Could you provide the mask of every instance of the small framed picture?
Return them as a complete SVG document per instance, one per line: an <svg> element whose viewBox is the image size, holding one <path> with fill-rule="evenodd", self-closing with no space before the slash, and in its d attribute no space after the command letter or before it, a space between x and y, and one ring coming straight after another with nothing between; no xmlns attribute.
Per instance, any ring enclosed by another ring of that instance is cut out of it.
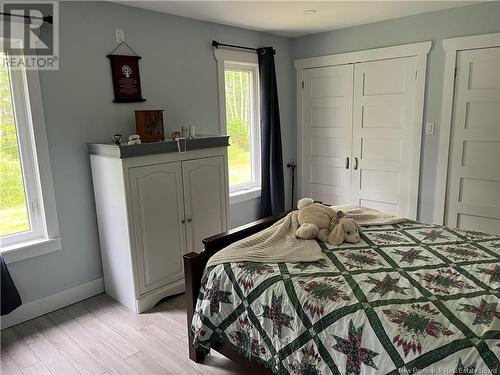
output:
<svg viewBox="0 0 500 375"><path fill-rule="evenodd" d="M163 110L135 110L136 126L136 133L140 136L142 143L164 141L164 131Z"/></svg>

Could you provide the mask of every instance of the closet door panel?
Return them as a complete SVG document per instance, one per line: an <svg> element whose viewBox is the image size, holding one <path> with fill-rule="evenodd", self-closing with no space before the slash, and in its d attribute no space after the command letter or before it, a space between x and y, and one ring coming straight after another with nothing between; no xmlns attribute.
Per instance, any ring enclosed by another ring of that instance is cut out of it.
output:
<svg viewBox="0 0 500 375"><path fill-rule="evenodd" d="M411 139L414 123L416 79L416 57L409 57L355 64L354 71L353 142L353 151L352 195L353 203L377 209L400 216L409 216L409 176L411 148Z"/></svg>
<svg viewBox="0 0 500 375"><path fill-rule="evenodd" d="M500 48L489 48L480 50L460 51L457 56L457 74L455 92L447 197L447 205L445 221L449 226L500 234Z"/></svg>
<svg viewBox="0 0 500 375"><path fill-rule="evenodd" d="M352 129L352 94L353 68L351 64L338 66L309 69L304 70L302 138L302 195L333 204L345 204L351 201L351 175L348 159L350 165Z"/></svg>

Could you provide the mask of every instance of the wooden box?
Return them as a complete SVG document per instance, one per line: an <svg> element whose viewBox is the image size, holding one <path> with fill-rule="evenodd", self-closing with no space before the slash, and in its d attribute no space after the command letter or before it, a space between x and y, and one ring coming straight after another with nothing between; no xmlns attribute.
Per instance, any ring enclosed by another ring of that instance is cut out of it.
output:
<svg viewBox="0 0 500 375"><path fill-rule="evenodd" d="M142 142L153 142L164 141L164 129L163 114L163 110L135 110L136 128L136 132L140 137Z"/></svg>

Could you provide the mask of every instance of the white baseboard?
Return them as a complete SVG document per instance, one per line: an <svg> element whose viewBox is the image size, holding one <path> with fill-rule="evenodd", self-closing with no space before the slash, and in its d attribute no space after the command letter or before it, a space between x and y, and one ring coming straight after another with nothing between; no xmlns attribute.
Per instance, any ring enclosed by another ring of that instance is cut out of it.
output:
<svg viewBox="0 0 500 375"><path fill-rule="evenodd" d="M82 300L103 292L104 288L103 277L77 286L24 304L6 316L1 317L1 328L3 329L37 317L59 309Z"/></svg>

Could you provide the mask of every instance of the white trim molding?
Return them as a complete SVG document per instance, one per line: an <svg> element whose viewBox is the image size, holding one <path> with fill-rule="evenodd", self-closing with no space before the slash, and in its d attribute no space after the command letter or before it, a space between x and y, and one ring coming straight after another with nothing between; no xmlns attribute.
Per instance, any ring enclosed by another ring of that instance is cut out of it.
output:
<svg viewBox="0 0 500 375"><path fill-rule="evenodd" d="M410 182L408 194L408 210L412 218L417 219L418 209L418 200L420 181L420 167L422 143L422 133L426 83L427 61L427 57L433 42L428 42L429 44L427 48L422 48L420 53L416 55L417 57L417 80L415 98L415 111L414 122L412 132L412 152L410 164Z"/></svg>
<svg viewBox="0 0 500 375"><path fill-rule="evenodd" d="M373 61L415 56L417 60L416 67L416 77L415 114L412 135L412 151L410 169L410 188L408 192L408 217L417 219L420 170L420 161L423 118L427 64L427 57L432 45L432 41L424 41L416 43L343 53L295 60L294 65L296 69L297 105L297 154L299 159L303 160L302 140L303 136L302 131L303 116L302 111L302 84L304 71L308 69ZM300 160L297 164L297 185L298 199L302 196L302 164Z"/></svg>
<svg viewBox="0 0 500 375"><path fill-rule="evenodd" d="M246 190L241 190L237 192L230 194L229 199L230 205L234 205L243 202L250 200L257 199L261 197L261 188L259 187L255 188Z"/></svg>
<svg viewBox="0 0 500 375"><path fill-rule="evenodd" d="M31 241L20 244L2 248L1 254L6 264L18 262L39 256L48 254L62 249L62 242L61 238L57 237L58 238L44 239Z"/></svg>
<svg viewBox="0 0 500 375"><path fill-rule="evenodd" d="M457 54L460 51L475 49L496 47L500 46L500 33L487 34L446 39L442 42L446 54L445 59L445 64L443 88L443 95L441 115L441 122L439 144L439 150L437 168L434 213L434 223L442 225L445 224L445 212L449 157L452 125L452 121L455 81L455 73Z"/></svg>
<svg viewBox="0 0 500 375"><path fill-rule="evenodd" d="M60 235L56 204L55 194L52 171L51 167L48 141L41 90L39 74L37 70L26 71L26 77L29 95L31 113L35 142L41 190L43 209L45 215L46 237L48 239L56 238Z"/></svg>
<svg viewBox="0 0 500 375"><path fill-rule="evenodd" d="M416 43L401 45L358 51L308 58L294 60L294 64L296 69L318 68L324 66L329 66L346 64L380 60L413 56L426 56L429 52L432 46L432 41L425 41Z"/></svg>
<svg viewBox="0 0 500 375"><path fill-rule="evenodd" d="M1 318L1 328L3 329L43 315L96 295L102 293L104 290L104 285L102 277L88 282L33 301L25 303L9 314Z"/></svg>

